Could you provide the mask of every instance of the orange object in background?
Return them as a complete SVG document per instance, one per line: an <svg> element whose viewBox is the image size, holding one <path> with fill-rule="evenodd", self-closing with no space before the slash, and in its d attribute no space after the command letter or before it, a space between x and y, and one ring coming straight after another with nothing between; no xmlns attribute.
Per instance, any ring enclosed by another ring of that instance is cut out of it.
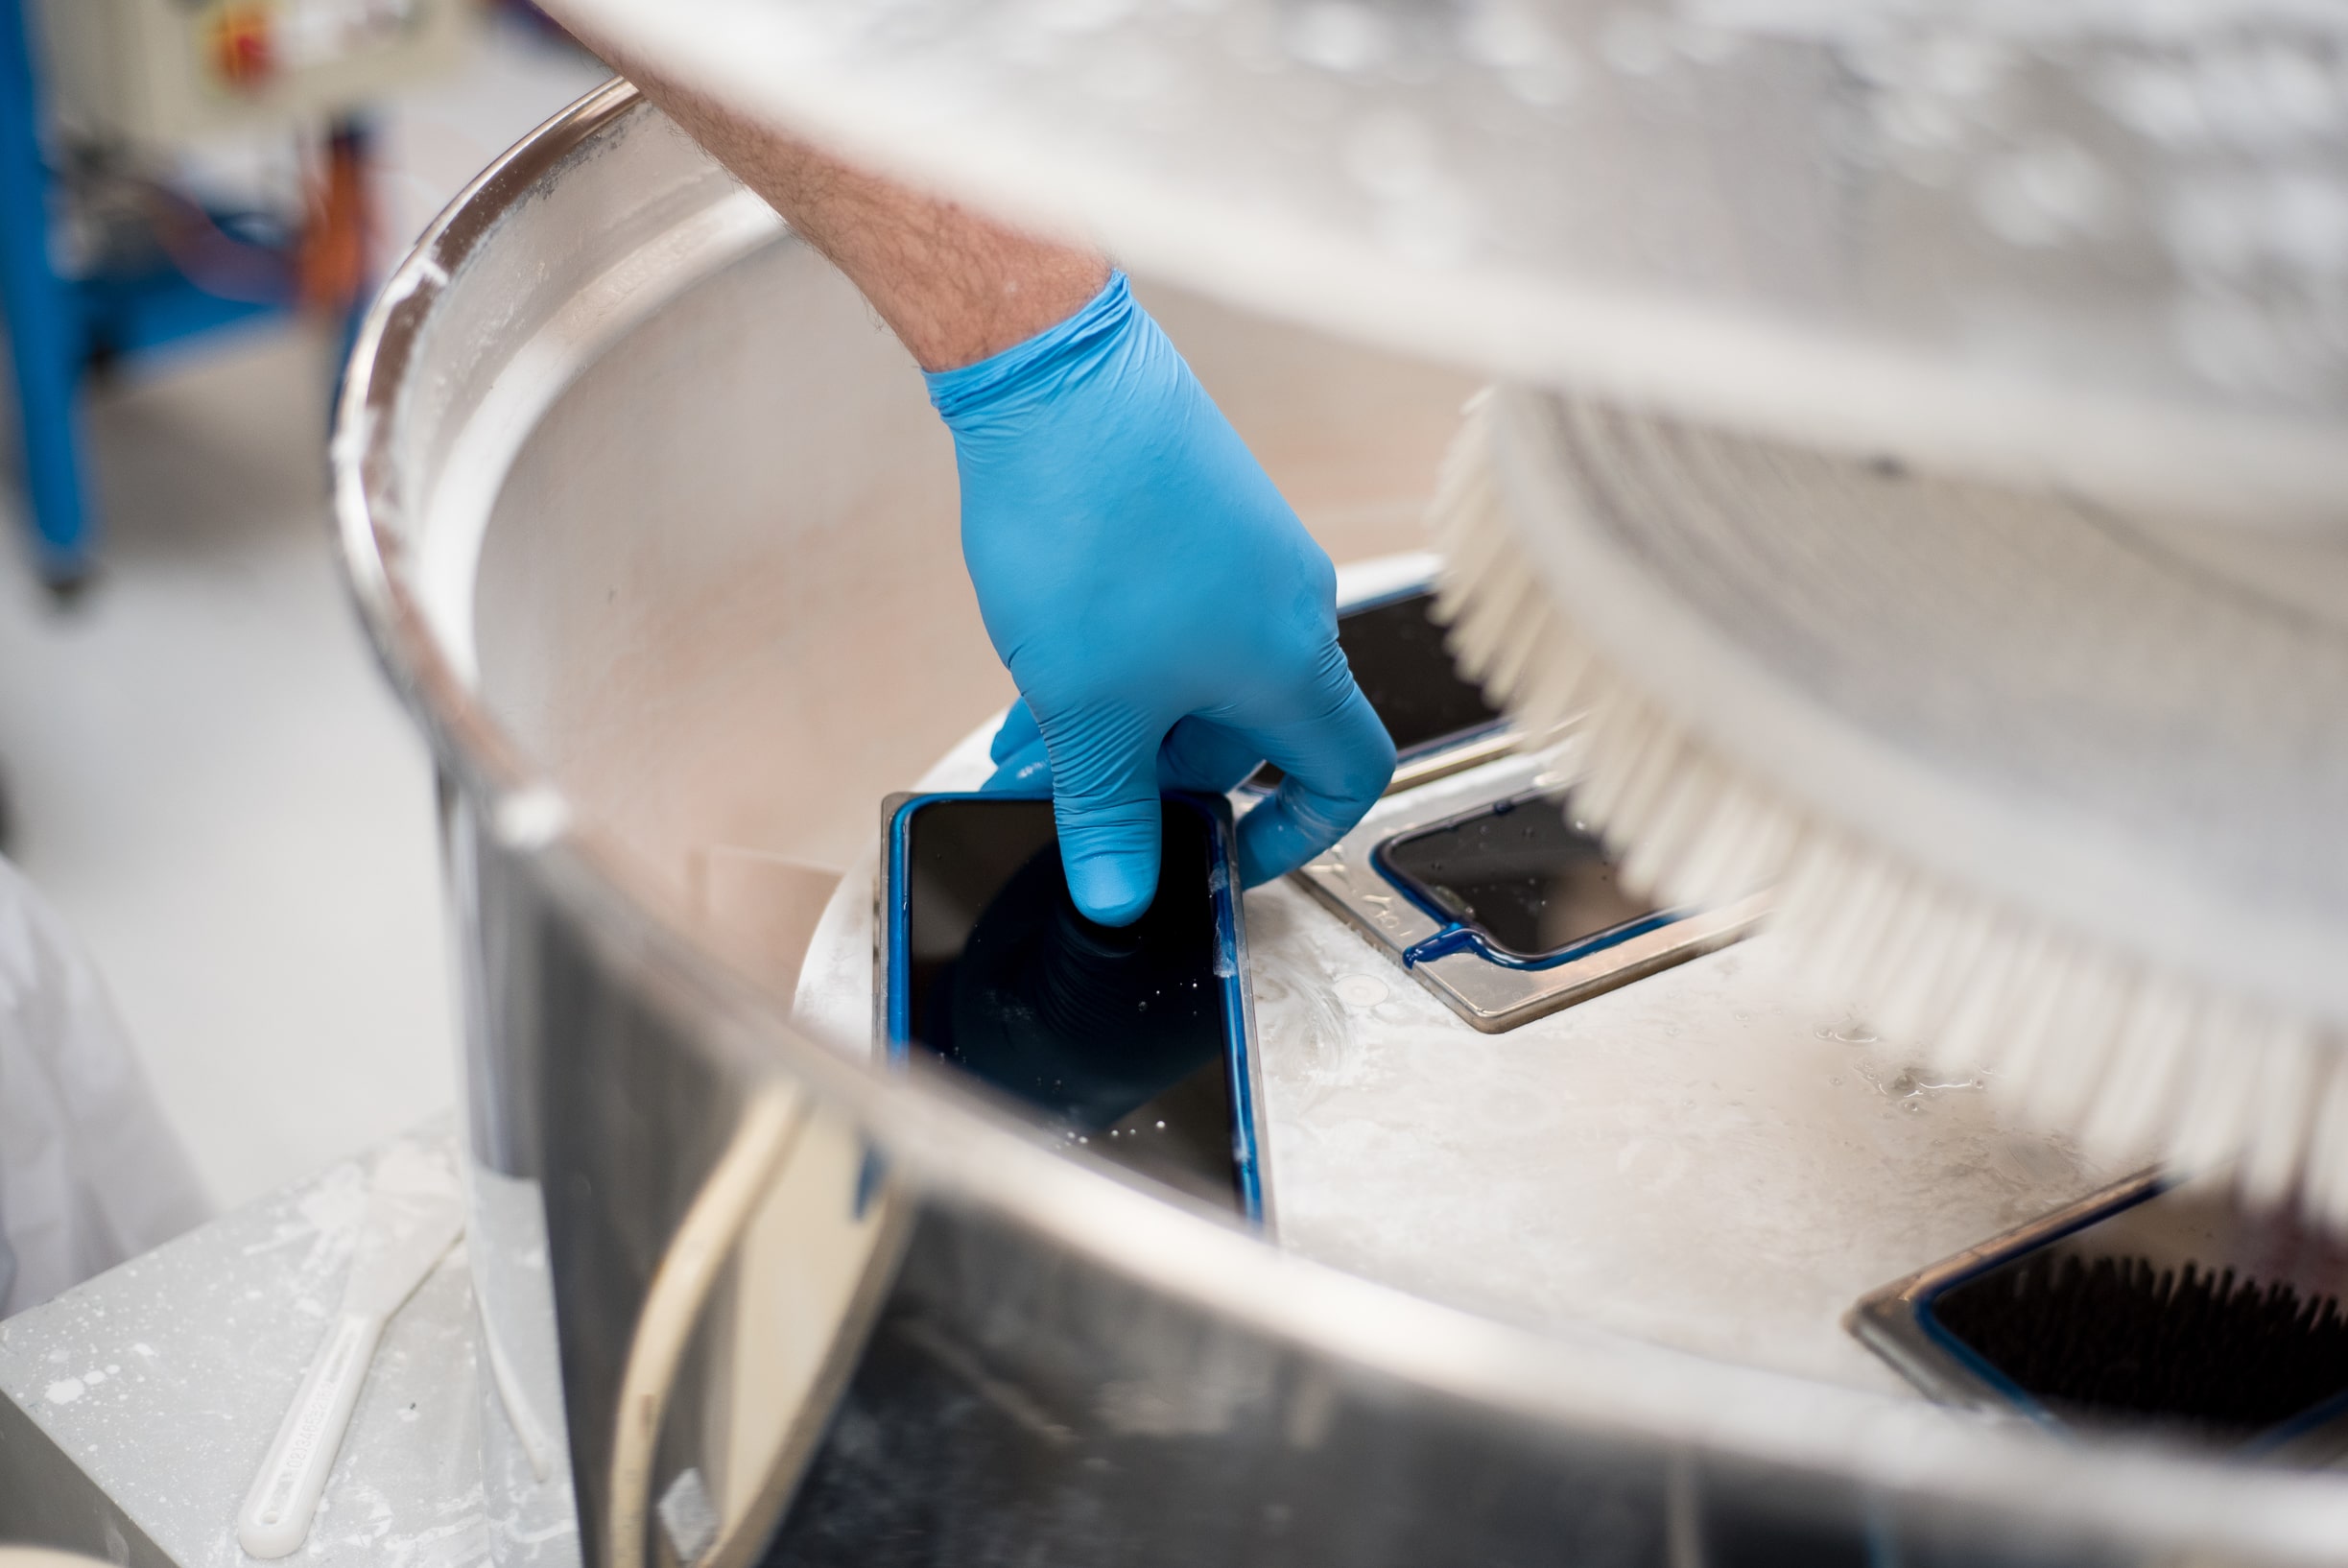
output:
<svg viewBox="0 0 2348 1568"><path fill-rule="evenodd" d="M265 0L231 0L217 7L206 30L212 69L223 83L249 91L267 82L276 72L273 40L273 6Z"/></svg>
<svg viewBox="0 0 2348 1568"><path fill-rule="evenodd" d="M363 136L348 127L338 127L328 138L322 169L311 186L296 261L299 296L305 305L332 315L347 311L357 303L368 283L369 222Z"/></svg>

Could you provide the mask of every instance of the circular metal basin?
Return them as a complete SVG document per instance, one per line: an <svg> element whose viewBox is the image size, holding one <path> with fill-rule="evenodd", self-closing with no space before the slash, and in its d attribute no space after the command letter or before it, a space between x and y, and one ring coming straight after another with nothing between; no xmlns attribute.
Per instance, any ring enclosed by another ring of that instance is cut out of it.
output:
<svg viewBox="0 0 2348 1568"><path fill-rule="evenodd" d="M2321 1560L2348 1554L2348 1491L2330 1476L2222 1464L2146 1445L2057 1440L1887 1394L1783 1375L1572 1323L1535 1334L1310 1262L1111 1169L952 1081L844 1057L793 1027L788 997L814 915L872 840L880 796L907 784L1008 695L954 549L953 460L906 356L833 271L623 84L551 121L467 191L395 275L359 340L334 438L335 506L351 586L385 665L436 748L464 986L473 1253L493 1396L483 1416L492 1514L506 1562L706 1562L1985 1563ZM1409 548L1465 381L1176 293L1150 302L1304 517L1341 561Z"/></svg>

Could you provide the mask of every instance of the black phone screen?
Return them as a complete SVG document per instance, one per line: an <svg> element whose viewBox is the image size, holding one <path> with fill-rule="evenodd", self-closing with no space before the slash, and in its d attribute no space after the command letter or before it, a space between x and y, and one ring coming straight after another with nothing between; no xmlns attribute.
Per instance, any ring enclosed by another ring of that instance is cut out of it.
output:
<svg viewBox="0 0 2348 1568"><path fill-rule="evenodd" d="M1223 947L1212 877L1218 868L1213 824L1199 809L1173 799L1162 803L1162 866L1158 893L1147 913L1129 927L1106 928L1080 915L1066 891L1050 801L1004 797L929 800L910 808L905 828L904 1028L909 1040L1037 1109L1110 1159L1186 1190L1245 1207L1228 1066L1231 1047L1216 957Z"/></svg>
<svg viewBox="0 0 2348 1568"><path fill-rule="evenodd" d="M1482 934L1491 944L1521 958L1551 956L1658 913L1655 907L1620 887L1615 866L1596 838L1571 825L1561 796L1544 796L1501 802L1472 815L1394 839L1380 850L1387 867L1426 904Z"/></svg>
<svg viewBox="0 0 2348 1568"><path fill-rule="evenodd" d="M1480 687L1460 676L1444 641L1444 630L1433 619L1434 594L1423 590L1340 615L1339 638L1359 685L1387 726L1398 751L1403 752L1498 722L1503 716L1487 703Z"/></svg>
<svg viewBox="0 0 2348 1568"><path fill-rule="evenodd" d="M1424 590L1341 613L1338 619L1339 640L1356 680L1402 755L1495 724L1504 717L1487 702L1478 685L1460 676L1446 646L1443 628L1433 619L1434 593ZM1283 773L1268 763L1252 775L1251 782L1266 789L1277 784Z"/></svg>

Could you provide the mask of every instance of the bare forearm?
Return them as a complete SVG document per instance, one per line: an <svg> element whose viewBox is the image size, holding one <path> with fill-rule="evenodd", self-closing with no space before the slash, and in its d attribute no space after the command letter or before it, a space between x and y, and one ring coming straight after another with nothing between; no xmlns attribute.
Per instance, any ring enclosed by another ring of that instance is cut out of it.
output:
<svg viewBox="0 0 2348 1568"><path fill-rule="evenodd" d="M1029 235L858 168L768 126L745 118L591 36L585 40L849 276L926 370L950 369L986 358L1065 320L1100 291L1110 272L1101 254Z"/></svg>

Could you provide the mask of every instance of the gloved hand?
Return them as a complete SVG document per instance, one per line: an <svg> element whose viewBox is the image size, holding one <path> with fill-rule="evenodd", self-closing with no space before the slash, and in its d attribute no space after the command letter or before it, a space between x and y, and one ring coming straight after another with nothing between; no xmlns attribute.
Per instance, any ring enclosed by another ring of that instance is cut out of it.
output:
<svg viewBox="0 0 2348 1568"><path fill-rule="evenodd" d="M1240 873L1251 885L1293 868L1356 824L1391 777L1394 747L1353 678L1336 638L1334 569L1119 273L1075 317L974 366L928 374L932 400L954 435L961 479L962 546L988 634L1023 694L992 746L1000 768L988 787L1052 784L1069 890L1085 915L1110 925L1128 923L1150 906L1158 877L1160 787L1226 791L1268 758L1287 778L1239 823Z"/></svg>

